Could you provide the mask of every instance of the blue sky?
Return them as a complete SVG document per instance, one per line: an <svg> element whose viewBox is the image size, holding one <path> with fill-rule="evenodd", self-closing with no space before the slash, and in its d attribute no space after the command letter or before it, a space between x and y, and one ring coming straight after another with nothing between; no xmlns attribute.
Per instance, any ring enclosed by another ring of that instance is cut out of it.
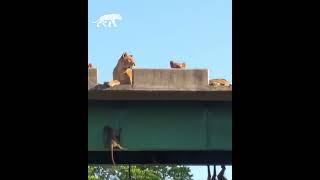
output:
<svg viewBox="0 0 320 180"><path fill-rule="evenodd" d="M102 83L112 79L112 71L123 51L127 51L135 56L137 68L169 68L169 61L174 59L180 62L186 62L189 68L209 68L210 78L224 78L232 82L232 29L231 8L232 0L163 0L159 1L141 0L128 1L122 0L89 0L89 15L88 19L89 35L89 62L99 69L99 82ZM118 28L97 28L93 22L100 16L112 13L120 13L124 20L117 22Z"/></svg>
<svg viewBox="0 0 320 180"><path fill-rule="evenodd" d="M207 178L207 166L188 166L191 168L191 172L193 175L193 179L196 180L206 180ZM226 165L225 176L228 180L232 180L232 166L227 166ZM216 173L218 174L220 172L221 168L220 166L216 166ZM213 173L213 165L210 166L211 176Z"/></svg>
<svg viewBox="0 0 320 180"><path fill-rule="evenodd" d="M119 58L125 50L134 56L136 60L136 68L170 68L169 61L174 60L187 63L189 69L196 68L208 68L210 78L223 78L232 82L232 0L160 0L156 1L146 0L133 0L129 1L121 0L88 0L89 10L88 24L89 32L88 61L98 68L99 72L99 83L101 83L112 80L112 72ZM121 15L123 19L116 22L119 27L105 27L97 28L94 22L101 16L112 13L116 13ZM195 180L206 178L206 166L201 167L193 167L193 172L195 176ZM228 178L231 179L231 174L230 167L227 167Z"/></svg>

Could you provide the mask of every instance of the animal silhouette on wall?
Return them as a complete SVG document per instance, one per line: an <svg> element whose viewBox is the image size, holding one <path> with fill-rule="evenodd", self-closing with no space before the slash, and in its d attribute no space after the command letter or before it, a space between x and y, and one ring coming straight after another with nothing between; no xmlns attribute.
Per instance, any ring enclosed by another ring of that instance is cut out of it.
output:
<svg viewBox="0 0 320 180"><path fill-rule="evenodd" d="M96 23L96 24L98 28L99 28L102 24L105 28L107 23L108 23L108 27L110 28L112 24L114 26L112 27L117 27L116 20L120 21L121 19L122 21L122 16L119 14L106 14L108 15L104 15L100 17L94 22L92 23Z"/></svg>

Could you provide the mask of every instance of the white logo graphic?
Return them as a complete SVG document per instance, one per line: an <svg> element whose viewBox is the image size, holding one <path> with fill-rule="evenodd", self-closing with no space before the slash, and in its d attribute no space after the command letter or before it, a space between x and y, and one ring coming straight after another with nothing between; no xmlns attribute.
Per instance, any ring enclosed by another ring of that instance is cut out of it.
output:
<svg viewBox="0 0 320 180"><path fill-rule="evenodd" d="M106 14L108 15L104 15L98 18L98 20L92 23L96 23L98 28L99 28L101 24L105 27L106 27L107 22L108 24L109 29L111 27L111 23L114 27L117 27L116 22L114 21L118 20L122 20L122 18L120 14Z"/></svg>

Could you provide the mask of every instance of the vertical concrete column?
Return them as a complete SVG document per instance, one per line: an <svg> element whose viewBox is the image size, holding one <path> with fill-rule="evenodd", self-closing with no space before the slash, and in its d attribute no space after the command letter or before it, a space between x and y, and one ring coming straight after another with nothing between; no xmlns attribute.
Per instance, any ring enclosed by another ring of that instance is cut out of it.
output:
<svg viewBox="0 0 320 180"><path fill-rule="evenodd" d="M88 89L89 89L97 85L98 83L98 70L95 68L88 68Z"/></svg>

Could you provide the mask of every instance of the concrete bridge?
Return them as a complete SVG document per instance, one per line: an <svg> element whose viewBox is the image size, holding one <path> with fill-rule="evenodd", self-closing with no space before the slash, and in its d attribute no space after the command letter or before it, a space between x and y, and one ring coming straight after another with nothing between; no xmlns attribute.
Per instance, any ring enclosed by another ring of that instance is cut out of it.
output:
<svg viewBox="0 0 320 180"><path fill-rule="evenodd" d="M183 70L161 69L134 69L133 76L133 85L122 85L111 88L96 88L88 87L88 110L89 114L88 119L88 164L111 164L111 159L109 150L105 144L103 130L105 126L111 127L115 130L121 130L120 137L120 144L127 149L123 151L115 151L114 156L117 164L220 164L232 165L232 92L231 88L216 88L208 86L208 70Z"/></svg>

